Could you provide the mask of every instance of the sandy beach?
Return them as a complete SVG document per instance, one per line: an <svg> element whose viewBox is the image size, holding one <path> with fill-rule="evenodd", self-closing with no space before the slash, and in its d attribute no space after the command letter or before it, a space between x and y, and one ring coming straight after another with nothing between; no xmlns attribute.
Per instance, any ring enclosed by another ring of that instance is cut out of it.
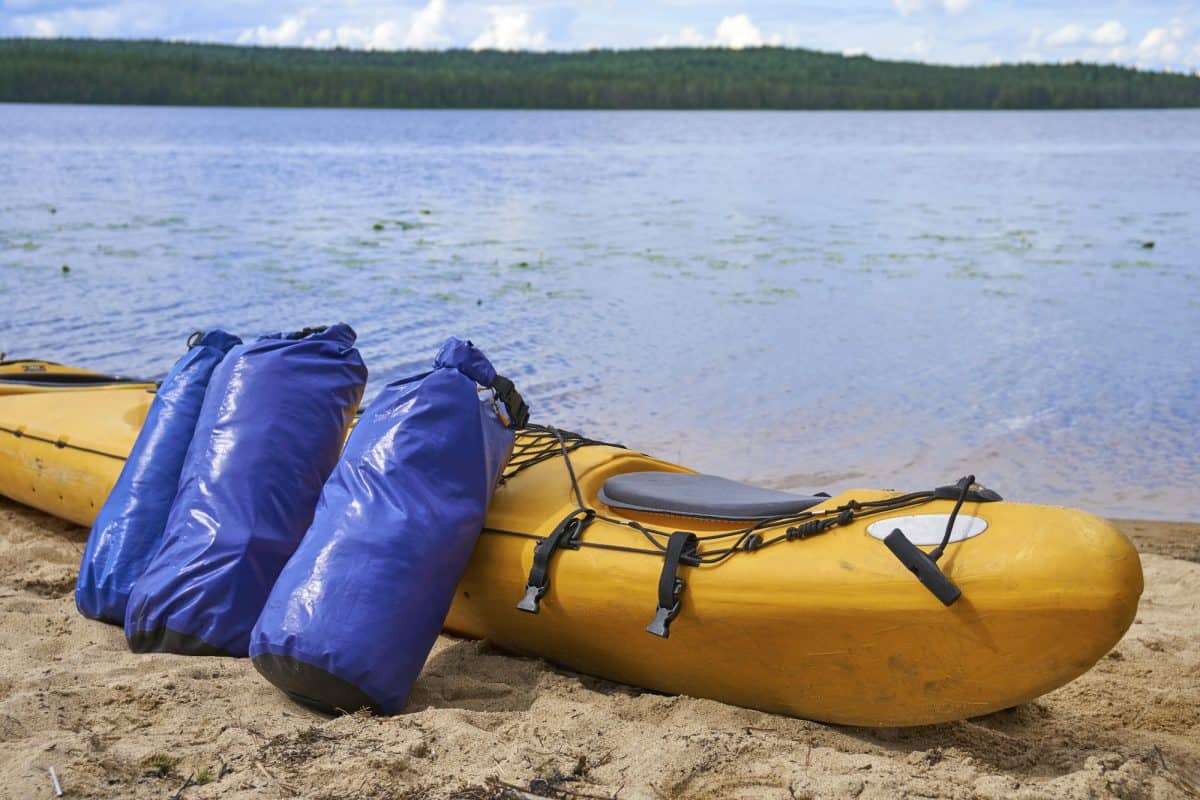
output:
<svg viewBox="0 0 1200 800"><path fill-rule="evenodd" d="M414 691L408 714L390 719L321 716L292 704L242 660L130 654L119 629L80 618L71 597L86 530L0 499L0 798L53 798L52 766L68 798L497 798L501 797L750 798L1200 798L1200 524L1118 521L1143 553L1146 587L1137 620L1124 640L1086 676L1025 706L979 719L912 729L854 729L781 717L694 698L659 695L554 668L538 660L510 657L481 642L441 637Z"/></svg>

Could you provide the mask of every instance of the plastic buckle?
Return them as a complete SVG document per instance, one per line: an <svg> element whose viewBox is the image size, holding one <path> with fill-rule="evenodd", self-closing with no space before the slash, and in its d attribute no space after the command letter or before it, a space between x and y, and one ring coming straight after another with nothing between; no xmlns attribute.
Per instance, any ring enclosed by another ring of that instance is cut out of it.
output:
<svg viewBox="0 0 1200 800"><path fill-rule="evenodd" d="M525 594L523 598L516 606L521 611L533 614L537 614L539 610L539 602L545 593L547 586L536 586L527 584L525 588Z"/></svg>
<svg viewBox="0 0 1200 800"><path fill-rule="evenodd" d="M655 616L652 622L647 626L646 631L661 638L669 638L670 632L670 624L678 617L681 607L681 601L676 599L671 608L657 607ZM674 594L677 598L685 586L684 580L676 578Z"/></svg>
<svg viewBox="0 0 1200 800"><path fill-rule="evenodd" d="M527 613L538 614L540 609L540 601L547 591L550 582L548 572L551 558L558 549L580 550L580 538L584 529L588 526L594 517L594 512L590 510L581 510L573 512L561 522L552 533L538 542L534 550L534 558L522 600L516 605L517 609Z"/></svg>

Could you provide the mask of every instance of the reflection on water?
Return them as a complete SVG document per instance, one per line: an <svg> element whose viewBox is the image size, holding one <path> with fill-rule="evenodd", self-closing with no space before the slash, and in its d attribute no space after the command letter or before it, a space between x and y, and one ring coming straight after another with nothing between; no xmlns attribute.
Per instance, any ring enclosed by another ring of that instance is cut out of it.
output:
<svg viewBox="0 0 1200 800"><path fill-rule="evenodd" d="M0 350L134 373L162 373L193 328L220 323L244 334L343 320L355 325L375 385L421 368L447 334L473 337L524 389L540 418L711 471L790 488L913 487L951 481L970 469L1010 498L1079 505L1110 514L1200 519L1194 486L1200 473L1200 263L1200 112L958 113L643 113L257 110L0 106L0 289L8 312L0 318Z"/></svg>

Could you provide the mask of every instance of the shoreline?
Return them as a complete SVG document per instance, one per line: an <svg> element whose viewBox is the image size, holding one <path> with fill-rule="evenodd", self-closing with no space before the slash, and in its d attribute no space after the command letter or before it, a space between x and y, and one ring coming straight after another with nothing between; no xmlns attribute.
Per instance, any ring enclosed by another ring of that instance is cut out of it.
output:
<svg viewBox="0 0 1200 800"><path fill-rule="evenodd" d="M441 636L414 690L408 712L395 718L325 717L294 704L257 675L248 660L129 653L119 628L82 619L73 607L72 590L87 531L0 498L0 798L53 798L48 769L54 767L68 797L282 798L517 798L505 783L540 797L660 798L965 796L1003 799L1066 797L1190 797L1200 794L1200 628L1194 588L1200 584L1200 523L1114 520L1142 552L1147 586L1135 624L1113 651L1080 679L1020 707L971 720L916 728L855 729L784 717L684 696L666 696L555 668L537 659L512 657L483 642Z"/></svg>
<svg viewBox="0 0 1200 800"><path fill-rule="evenodd" d="M1200 564L1200 522L1172 521L1120 518L1109 519L1134 543L1140 553L1156 554Z"/></svg>

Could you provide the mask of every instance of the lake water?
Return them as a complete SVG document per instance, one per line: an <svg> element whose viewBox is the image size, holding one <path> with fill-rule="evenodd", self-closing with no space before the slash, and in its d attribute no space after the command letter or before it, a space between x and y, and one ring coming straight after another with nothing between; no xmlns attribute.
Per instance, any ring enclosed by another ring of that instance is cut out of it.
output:
<svg viewBox="0 0 1200 800"><path fill-rule="evenodd" d="M12 357L36 356L135 374L160 375L180 353L190 330L220 324L244 335L343 320L356 327L374 385L423 368L445 335L470 336L523 389L538 420L577 429L704 470L787 488L832 490L855 486L923 488L972 472L1010 499L1068 504L1116 515L1200 520L1200 111L1009 113L617 113L130 108L0 105L0 348Z"/></svg>

